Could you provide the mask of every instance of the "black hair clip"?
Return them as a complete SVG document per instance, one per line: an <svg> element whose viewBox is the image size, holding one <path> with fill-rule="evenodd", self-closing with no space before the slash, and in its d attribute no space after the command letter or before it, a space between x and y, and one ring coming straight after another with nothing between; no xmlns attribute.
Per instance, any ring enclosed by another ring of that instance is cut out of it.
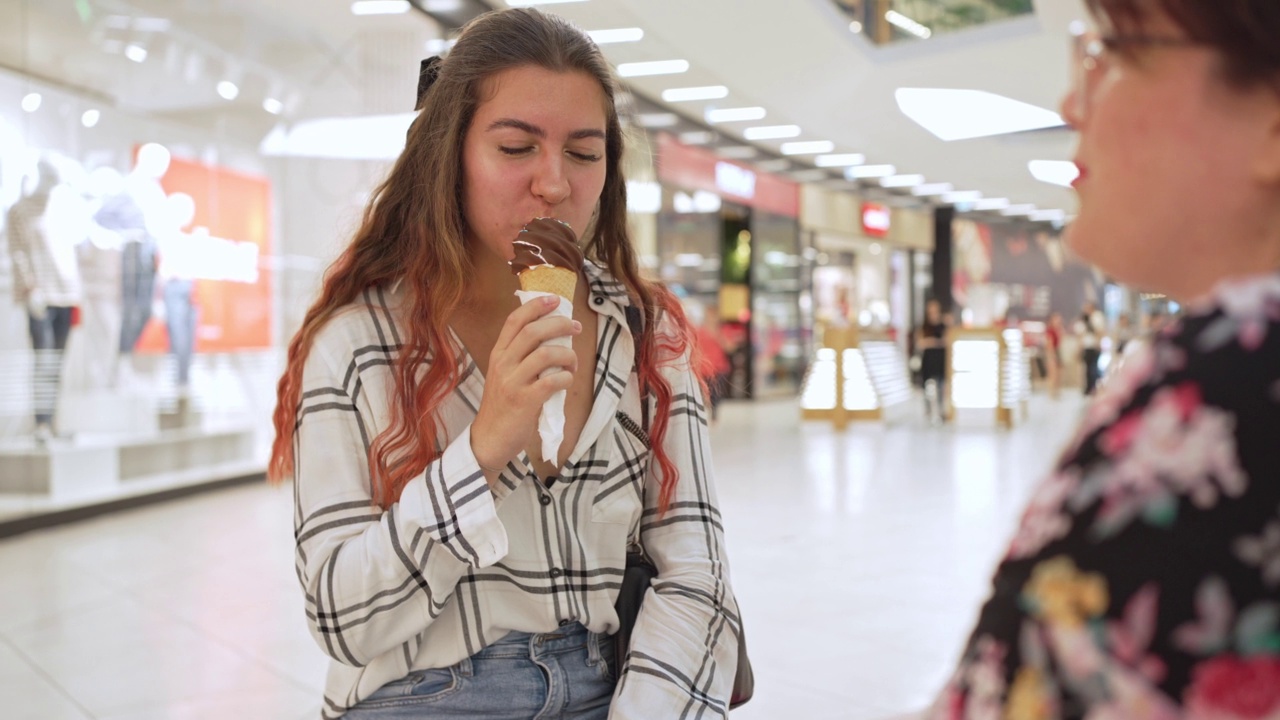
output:
<svg viewBox="0 0 1280 720"><path fill-rule="evenodd" d="M431 86L438 78L442 61L439 55L422 60L420 66L420 72L417 89L417 97L414 111L421 110L425 95Z"/></svg>

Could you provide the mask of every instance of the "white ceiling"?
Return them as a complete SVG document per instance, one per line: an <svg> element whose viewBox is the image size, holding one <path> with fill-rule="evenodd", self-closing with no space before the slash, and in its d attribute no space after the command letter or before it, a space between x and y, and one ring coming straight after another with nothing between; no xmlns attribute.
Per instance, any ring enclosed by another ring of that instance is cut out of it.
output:
<svg viewBox="0 0 1280 720"><path fill-rule="evenodd" d="M634 91L655 101L666 88L722 84L732 91L718 106L764 105L769 112L764 124L797 124L805 131L799 140L831 140L839 152L863 152L870 163L892 163L901 171L1020 203L1074 211L1071 191L1035 181L1026 168L1032 159L1070 159L1073 135L1064 129L947 143L940 141L898 112L893 93L899 87L974 88L1056 110L1067 76L1067 23L1084 15L1080 0L1036 0L1036 15L923 41L878 48L847 29L848 21L829 0L591 0L546 7L589 30L638 26L646 32L642 42L603 46L614 63L681 58L692 64L685 75L630 79ZM418 61L428 38L438 37L441 30L418 12L400 16L352 17L348 0L82 0L95 11L87 23L76 14L77 0L0 0L5 29L0 31L0 64L104 97L111 103L192 123L219 121L263 137L277 120L261 111L261 99L274 83L295 97L295 117L403 111L411 106ZM171 19L171 30L143 37L152 43L152 56L141 65L102 51L102 42L116 32L103 27L103 17L113 14ZM243 95L233 104L218 98L208 77L223 71L222 58L239 58ZM205 57L199 80L186 80L184 58L194 53ZM669 108L700 120L706 103L678 103ZM716 126L731 136L753 122ZM778 142L759 142L758 146L776 152Z"/></svg>

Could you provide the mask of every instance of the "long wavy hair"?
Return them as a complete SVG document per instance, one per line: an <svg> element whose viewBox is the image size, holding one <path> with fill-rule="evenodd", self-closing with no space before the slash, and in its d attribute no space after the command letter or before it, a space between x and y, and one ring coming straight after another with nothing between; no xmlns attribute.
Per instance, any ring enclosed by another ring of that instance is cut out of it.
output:
<svg viewBox="0 0 1280 720"><path fill-rule="evenodd" d="M406 147L385 179L375 190L351 243L326 271L321 291L289 345L286 366L278 386L273 422L276 433L267 475L273 483L293 477L304 365L317 333L340 309L357 301L365 290L400 280L405 287L404 340L394 361L390 423L371 445L368 460L373 502L384 510L398 500L402 489L444 451L436 442L441 405L459 383L457 350L451 340L448 320L464 297L464 280L471 273L463 206L463 144L487 79L507 69L531 65L556 72L584 72L598 81L606 97L606 178L583 253L625 285L632 302L643 310L643 332L637 340L637 369L642 394L656 404L649 433L661 480L660 511L668 509L678 478L677 468L663 447L674 398L672 386L663 378L659 366L679 362L682 354L698 352L680 304L666 288L641 278L626 224L626 185L622 173L623 133L615 103L615 83L608 63L590 37L568 22L533 9L515 8L483 14L465 27L421 101L422 110L409 129Z"/></svg>

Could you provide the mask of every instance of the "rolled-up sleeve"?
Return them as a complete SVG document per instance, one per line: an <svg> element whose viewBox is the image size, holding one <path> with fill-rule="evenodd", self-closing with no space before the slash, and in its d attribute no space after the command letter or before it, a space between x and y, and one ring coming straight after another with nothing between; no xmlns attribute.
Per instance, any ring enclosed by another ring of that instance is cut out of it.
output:
<svg viewBox="0 0 1280 720"><path fill-rule="evenodd" d="M508 554L507 533L497 514L496 501L472 452L469 427L447 445L444 453L403 489L399 501L384 511L373 503L368 462L369 447L376 430L360 394L369 391L362 385L357 363L341 367L317 348L305 365L294 452L296 568L304 591L309 629L324 652L341 663L359 667L420 634L439 615L458 582L469 569L490 566Z"/></svg>

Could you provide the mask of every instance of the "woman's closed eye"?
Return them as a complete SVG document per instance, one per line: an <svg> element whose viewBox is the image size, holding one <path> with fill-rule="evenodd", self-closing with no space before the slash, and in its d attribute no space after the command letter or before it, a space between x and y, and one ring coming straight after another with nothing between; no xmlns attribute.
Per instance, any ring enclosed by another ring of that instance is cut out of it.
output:
<svg viewBox="0 0 1280 720"><path fill-rule="evenodd" d="M566 154L578 161L586 163L593 163L601 160L602 156L596 153L583 151L566 150ZM514 157L518 157L527 155L533 152L535 148L532 146L522 146L518 147L506 146L499 146L499 149L503 154Z"/></svg>

